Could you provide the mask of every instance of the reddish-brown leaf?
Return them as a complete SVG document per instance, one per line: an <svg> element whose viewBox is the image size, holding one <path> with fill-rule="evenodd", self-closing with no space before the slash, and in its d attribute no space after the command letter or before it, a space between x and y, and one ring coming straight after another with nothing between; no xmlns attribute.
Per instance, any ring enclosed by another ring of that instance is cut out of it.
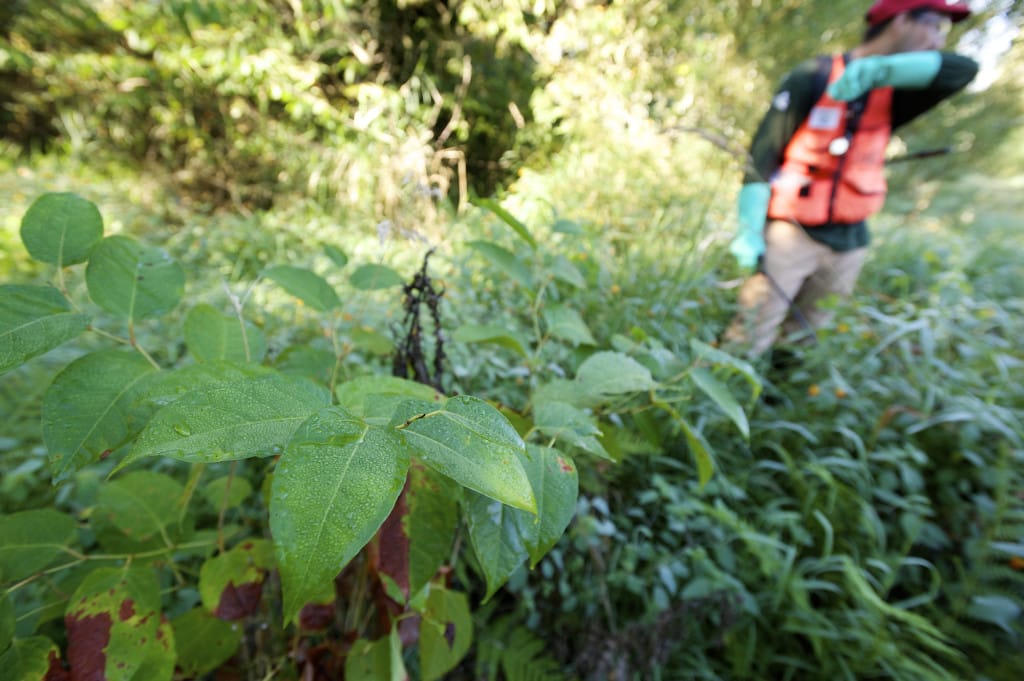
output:
<svg viewBox="0 0 1024 681"><path fill-rule="evenodd" d="M301 629L309 631L320 631L328 628L334 620L335 610L334 603L321 604L311 603L304 606L300 612L299 617L299 624Z"/></svg>
<svg viewBox="0 0 1024 681"><path fill-rule="evenodd" d="M81 617L70 614L65 617L65 623L68 636L67 656L71 672L70 678L74 681L106 681L106 658L105 651L110 641L112 622L110 615L105 612Z"/></svg>
<svg viewBox="0 0 1024 681"><path fill-rule="evenodd" d="M231 621L241 619L258 611L263 587L263 581L245 583L237 587L230 581L222 593L216 609L213 614L222 620Z"/></svg>
<svg viewBox="0 0 1024 681"><path fill-rule="evenodd" d="M59 656L56 652L51 651L48 657L49 665L47 672L42 681L71 681L71 676L69 672L64 669Z"/></svg>

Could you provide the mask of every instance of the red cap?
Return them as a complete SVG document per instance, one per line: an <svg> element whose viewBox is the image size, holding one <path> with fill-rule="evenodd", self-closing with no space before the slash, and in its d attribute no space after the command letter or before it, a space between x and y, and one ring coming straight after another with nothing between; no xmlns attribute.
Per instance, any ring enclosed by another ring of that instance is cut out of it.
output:
<svg viewBox="0 0 1024 681"><path fill-rule="evenodd" d="M966 2L959 0L876 0L865 16L867 23L873 26L884 22L899 14L918 9L926 9L949 16L954 23L961 21L969 16L970 9Z"/></svg>

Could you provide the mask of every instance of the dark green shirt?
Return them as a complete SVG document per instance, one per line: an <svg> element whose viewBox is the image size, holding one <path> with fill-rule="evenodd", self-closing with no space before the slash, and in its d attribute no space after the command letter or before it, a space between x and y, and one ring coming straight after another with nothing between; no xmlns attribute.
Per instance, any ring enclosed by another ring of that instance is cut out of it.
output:
<svg viewBox="0 0 1024 681"><path fill-rule="evenodd" d="M752 167L745 174L744 183L770 181L782 163L784 150L792 137L823 93L828 77L827 71L822 75L822 60L812 58L800 64L784 77L773 98L771 106L759 125L751 146ZM919 116L967 85L977 74L978 64L970 58L953 53L943 52L941 66L933 81L927 88L914 90L896 89L893 94L891 122L894 130ZM837 251L846 251L865 246L870 242L866 221L852 224L831 223L813 227L807 231L810 236Z"/></svg>

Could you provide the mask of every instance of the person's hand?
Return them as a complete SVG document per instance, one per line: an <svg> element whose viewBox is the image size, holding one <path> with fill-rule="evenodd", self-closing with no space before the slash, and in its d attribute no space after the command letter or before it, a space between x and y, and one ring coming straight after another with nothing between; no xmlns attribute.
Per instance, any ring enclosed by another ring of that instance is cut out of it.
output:
<svg viewBox="0 0 1024 681"><path fill-rule="evenodd" d="M769 183L748 183L742 187L738 201L738 219L739 225L737 233L729 247L730 252L737 260L742 268L753 268L765 251L763 232L771 191Z"/></svg>
<svg viewBox="0 0 1024 681"><path fill-rule="evenodd" d="M877 55L856 59L847 64L841 76L834 82L829 85L827 91L831 98L841 101L853 101L874 88L889 86L908 89L921 89L929 86L937 74L942 62L941 54L936 51L920 51L881 56Z"/></svg>

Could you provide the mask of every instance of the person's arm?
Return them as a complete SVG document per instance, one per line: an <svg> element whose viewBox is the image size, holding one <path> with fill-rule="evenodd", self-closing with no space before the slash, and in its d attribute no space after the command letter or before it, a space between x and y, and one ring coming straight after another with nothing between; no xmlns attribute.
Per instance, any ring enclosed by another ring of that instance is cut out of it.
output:
<svg viewBox="0 0 1024 681"><path fill-rule="evenodd" d="M933 80L925 88L916 90L898 88L893 91L892 122L894 128L905 124L934 107L942 101L963 89L974 79L980 67L975 60L959 54L948 52L940 52L941 60L939 68Z"/></svg>
<svg viewBox="0 0 1024 681"><path fill-rule="evenodd" d="M773 97L771 106L763 118L754 136L741 190L737 202L737 232L729 248L742 268L754 267L766 248L763 233L771 194L770 179L781 164L784 151L794 133L807 116L816 100L813 90L819 66L818 60L808 60L785 77Z"/></svg>

